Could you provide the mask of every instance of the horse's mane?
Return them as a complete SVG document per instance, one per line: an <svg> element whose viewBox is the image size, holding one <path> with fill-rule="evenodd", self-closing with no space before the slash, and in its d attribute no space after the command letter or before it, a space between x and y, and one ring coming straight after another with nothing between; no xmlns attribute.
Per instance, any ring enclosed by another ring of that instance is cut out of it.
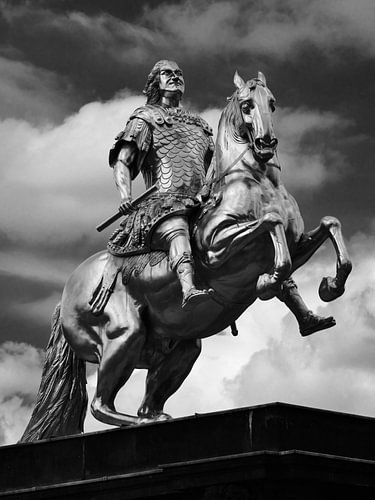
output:
<svg viewBox="0 0 375 500"><path fill-rule="evenodd" d="M222 122L220 125L224 127L226 131L233 139L237 141L241 141L240 131L243 121L239 105L238 90L236 90L228 99L228 103L222 114Z"/></svg>

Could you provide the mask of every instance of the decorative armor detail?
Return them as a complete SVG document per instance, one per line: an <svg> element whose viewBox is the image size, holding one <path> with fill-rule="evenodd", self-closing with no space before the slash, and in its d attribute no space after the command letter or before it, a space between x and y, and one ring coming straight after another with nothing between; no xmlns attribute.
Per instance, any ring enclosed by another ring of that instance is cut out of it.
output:
<svg viewBox="0 0 375 500"><path fill-rule="evenodd" d="M178 215L189 214L199 204L193 199L184 195L168 194L159 194L146 200L139 205L137 211L130 214L124 219L119 228L115 230L109 240L108 249L111 254L117 256L134 255L151 251L151 242L153 230L157 224L161 222L166 218L172 215Z"/></svg>

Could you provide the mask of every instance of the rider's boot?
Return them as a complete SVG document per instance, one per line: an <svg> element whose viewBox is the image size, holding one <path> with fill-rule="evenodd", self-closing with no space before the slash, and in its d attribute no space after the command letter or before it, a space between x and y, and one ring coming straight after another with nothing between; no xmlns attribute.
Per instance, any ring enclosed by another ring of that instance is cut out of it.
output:
<svg viewBox="0 0 375 500"><path fill-rule="evenodd" d="M300 295L296 284L292 278L284 281L282 285L281 292L278 296L279 299L286 304L286 305L294 315L298 322L301 335L306 336L310 335L318 331L330 328L336 325L336 321L332 316L326 317L322 317L313 313L307 306Z"/></svg>
<svg viewBox="0 0 375 500"><path fill-rule="evenodd" d="M185 254L183 260L179 262L176 268L176 272L181 285L183 296L182 305L182 309L189 310L196 305L206 302L211 292L210 290L200 289L196 289L194 282L194 270L191 255Z"/></svg>

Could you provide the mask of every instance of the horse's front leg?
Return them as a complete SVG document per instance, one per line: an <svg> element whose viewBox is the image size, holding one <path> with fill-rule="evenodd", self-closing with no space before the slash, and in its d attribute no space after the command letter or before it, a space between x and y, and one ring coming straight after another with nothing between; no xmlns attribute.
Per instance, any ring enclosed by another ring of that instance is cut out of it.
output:
<svg viewBox="0 0 375 500"><path fill-rule="evenodd" d="M282 221L276 215L275 220L275 224L271 225L269 232L274 248L274 264L272 274L266 273L260 276L259 277L257 283L257 295L262 300L267 300L274 297L280 290L281 283L290 275L291 265L291 259L285 235L285 231Z"/></svg>
<svg viewBox="0 0 375 500"><path fill-rule="evenodd" d="M267 300L275 296L279 291L282 282L290 275L291 261L287 244L282 220L277 213L269 213L258 220L238 223L231 221L222 221L213 231L209 231L206 235L207 255L207 264L211 267L219 267L227 260L257 238L267 233L270 235L274 248L274 262L272 268L272 272L263 274L259 278L257 284L257 296L263 300Z"/></svg>
<svg viewBox="0 0 375 500"><path fill-rule="evenodd" d="M323 301L328 302L340 297L345 292L345 283L351 271L352 266L341 231L341 224L339 220L333 217L327 216L321 219L319 227L306 234L301 240L293 256L292 271L293 272L306 263L322 244L329 238L332 242L337 256L336 277L324 277L321 282L319 289L319 296Z"/></svg>

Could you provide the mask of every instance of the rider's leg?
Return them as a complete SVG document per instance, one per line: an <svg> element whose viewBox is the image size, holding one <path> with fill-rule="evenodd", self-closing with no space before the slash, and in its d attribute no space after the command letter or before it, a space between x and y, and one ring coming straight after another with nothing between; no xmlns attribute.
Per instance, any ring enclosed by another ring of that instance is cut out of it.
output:
<svg viewBox="0 0 375 500"><path fill-rule="evenodd" d="M314 314L311 310L309 310L298 291L297 285L291 277L283 282L280 293L278 294L278 298L287 306L297 319L299 326L301 335L306 336L321 330L329 328L335 325L336 323L333 317L331 316L325 318Z"/></svg>
<svg viewBox="0 0 375 500"><path fill-rule="evenodd" d="M199 339L179 340L168 353L156 355L149 368L146 383L146 390L144 399L138 411L139 417L154 419L167 419L169 416L163 412L164 405L168 398L177 391L190 372L201 351L201 342Z"/></svg>
<svg viewBox="0 0 375 500"><path fill-rule="evenodd" d="M132 298L116 290L109 300L106 310L108 317L107 327L103 341L103 351L98 371L97 390L91 405L91 411L95 418L107 424L114 425L129 425L138 423L138 417L124 414L116 411L114 402L117 394L129 378L140 359L146 336L140 317L141 312Z"/></svg>
<svg viewBox="0 0 375 500"><path fill-rule="evenodd" d="M197 289L194 282L194 265L190 242L189 227L186 217L180 216L172 216L160 224L155 231L153 239L155 245L166 249L169 253L170 266L176 273L181 285L183 296L182 308L197 303L205 301L209 291Z"/></svg>

